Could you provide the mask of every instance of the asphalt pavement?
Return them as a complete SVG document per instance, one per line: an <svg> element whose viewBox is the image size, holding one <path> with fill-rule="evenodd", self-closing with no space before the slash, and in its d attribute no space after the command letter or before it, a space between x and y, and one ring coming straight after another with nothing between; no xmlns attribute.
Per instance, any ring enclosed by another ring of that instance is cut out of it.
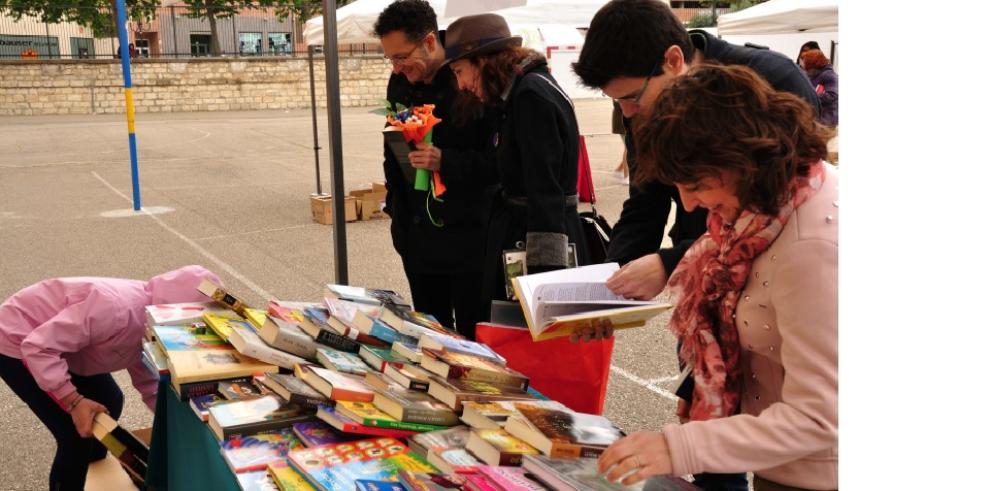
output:
<svg viewBox="0 0 990 491"><path fill-rule="evenodd" d="M200 264L218 273L231 291L243 297L249 304L262 305L270 298L317 301L323 285L334 280L332 228L311 221L309 197L316 189L312 126L309 111L137 114L137 142L142 206L153 213L132 213L132 184L124 115L0 117L0 299L34 282L56 276L105 276L143 279L186 264ZM673 336L666 329L666 314L643 328L618 332L604 414L627 431L656 430L675 419L672 389L677 370ZM5 384L0 385L0 490L44 490L55 447L53 437ZM604 99L575 101L581 130L586 137L598 199L598 211L614 224L629 189L611 174L622 155L621 137L610 133L611 101ZM387 220L347 224L348 270L351 284L395 289L408 297L408 288L398 255L392 249ZM364 108L346 108L341 115L345 189L352 189L382 179L381 117ZM153 418L123 372L114 374L126 396L122 425L131 428L151 427ZM325 113L319 113L323 189L330 190Z"/></svg>

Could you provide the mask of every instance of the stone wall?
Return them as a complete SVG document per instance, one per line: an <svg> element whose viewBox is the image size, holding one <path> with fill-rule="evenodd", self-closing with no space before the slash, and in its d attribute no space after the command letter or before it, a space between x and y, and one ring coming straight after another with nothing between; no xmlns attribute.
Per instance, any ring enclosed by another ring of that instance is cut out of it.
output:
<svg viewBox="0 0 990 491"><path fill-rule="evenodd" d="M131 65L136 112L169 112L280 109L301 109L310 107L308 62L306 58L250 58L222 59L191 58L175 60L137 60ZM0 115L34 115L123 113L125 109L121 68L119 60L25 61L0 61ZM341 106L372 106L385 97L386 86L391 66L379 55L343 57L339 59ZM317 58L314 63L317 104L326 108L323 58Z"/></svg>

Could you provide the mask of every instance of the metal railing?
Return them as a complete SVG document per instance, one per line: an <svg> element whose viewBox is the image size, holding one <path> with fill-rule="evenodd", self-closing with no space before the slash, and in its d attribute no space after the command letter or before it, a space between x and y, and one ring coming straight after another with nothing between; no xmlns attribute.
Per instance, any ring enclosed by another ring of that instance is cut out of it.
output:
<svg viewBox="0 0 990 491"><path fill-rule="evenodd" d="M312 3L309 8L292 12L260 7L243 7L235 11L217 8L210 11L177 5L154 8L142 19L129 18L127 27L132 46L128 47L133 58L239 57L306 56L307 51L302 34L305 20L319 12L319 3ZM120 49L111 9L72 7L76 18L86 19L79 21L44 22L40 17L26 15L16 20L12 12L0 9L0 60L21 59L110 59L119 57ZM372 45L341 46L341 52L353 54L372 54L381 52L380 47ZM305 17L297 12L308 13Z"/></svg>

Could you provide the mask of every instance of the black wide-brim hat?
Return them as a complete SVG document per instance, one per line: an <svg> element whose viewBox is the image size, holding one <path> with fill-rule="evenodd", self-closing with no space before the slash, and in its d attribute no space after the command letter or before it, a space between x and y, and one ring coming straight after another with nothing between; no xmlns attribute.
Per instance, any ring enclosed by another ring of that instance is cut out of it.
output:
<svg viewBox="0 0 990 491"><path fill-rule="evenodd" d="M445 64L471 56L481 55L500 51L512 47L518 47L522 45L522 37L512 35L507 23L504 18L496 14L483 14L461 17L447 27L444 41L445 51Z"/></svg>

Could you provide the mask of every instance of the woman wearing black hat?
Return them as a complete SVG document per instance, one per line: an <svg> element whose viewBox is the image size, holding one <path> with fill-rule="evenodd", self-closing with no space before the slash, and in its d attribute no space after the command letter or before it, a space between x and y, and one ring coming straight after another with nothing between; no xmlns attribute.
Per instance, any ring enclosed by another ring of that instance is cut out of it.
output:
<svg viewBox="0 0 990 491"><path fill-rule="evenodd" d="M458 79L458 86L463 92L463 107L477 107L482 104L500 112L500 121L492 136L495 164L489 175L500 182L501 192L493 207L485 259L484 312L493 300L506 298L502 251L525 247L527 273L538 273L567 267L570 244L575 248L577 264L587 264L588 256L577 212L578 127L572 102L549 73L546 59L534 50L521 48L521 37L511 35L505 19L493 13L462 17L448 26L446 34L446 58Z"/></svg>

